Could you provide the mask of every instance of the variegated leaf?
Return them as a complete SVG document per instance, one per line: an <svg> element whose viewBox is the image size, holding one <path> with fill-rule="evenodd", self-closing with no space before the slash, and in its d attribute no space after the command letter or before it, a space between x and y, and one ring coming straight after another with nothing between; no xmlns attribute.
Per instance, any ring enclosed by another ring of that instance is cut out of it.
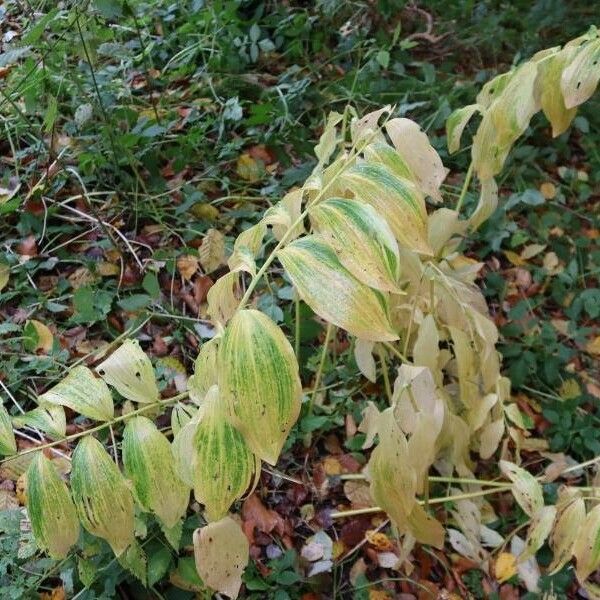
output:
<svg viewBox="0 0 600 600"><path fill-rule="evenodd" d="M353 199L331 198L314 206L309 212L313 225L320 236L333 247L342 265L360 281L371 287L385 291L398 292L399 260L398 246L393 234L384 218L380 216L372 206Z"/></svg>
<svg viewBox="0 0 600 600"><path fill-rule="evenodd" d="M178 402L173 408L171 415L171 429L174 436L176 436L183 427L189 423L196 413L198 409L196 406L189 404L185 404Z"/></svg>
<svg viewBox="0 0 600 600"><path fill-rule="evenodd" d="M256 275L256 268L255 259L262 247L263 240L267 230L266 224L262 221L242 232L235 240L233 252L228 261L228 265L231 271L240 270L246 271L252 275Z"/></svg>
<svg viewBox="0 0 600 600"><path fill-rule="evenodd" d="M459 150L463 131L470 120L475 113L481 110L481 107L477 104L471 104L456 110L449 116L446 122L446 128L447 144L449 153L452 154Z"/></svg>
<svg viewBox="0 0 600 600"><path fill-rule="evenodd" d="M85 529L91 533L106 540L118 557L134 540L134 508L132 495L123 476L100 442L88 434L81 440L73 454L71 481L72 494L80 520Z"/></svg>
<svg viewBox="0 0 600 600"><path fill-rule="evenodd" d="M298 222L301 214L302 197L303 193L301 188L289 192L284 196L282 200L266 211L262 221L266 224L273 226L273 235L280 242L285 234L287 242L292 241L304 233L304 224L300 221L291 232L290 230L293 224Z"/></svg>
<svg viewBox="0 0 600 600"><path fill-rule="evenodd" d="M17 452L16 440L14 435L10 416L2 404L0 404L0 455L11 455Z"/></svg>
<svg viewBox="0 0 600 600"><path fill-rule="evenodd" d="M67 406L78 413L91 419L103 421L110 421L114 415L114 406L110 391L103 380L95 377L92 371L87 367L80 365L71 370L65 378L52 388L38 397L38 405L49 404Z"/></svg>
<svg viewBox="0 0 600 600"><path fill-rule="evenodd" d="M533 518L527 534L526 543L526 547L522 553L518 556L519 562L523 562L534 556L544 543L551 531L554 524L557 510L555 506L544 506L535 514Z"/></svg>
<svg viewBox="0 0 600 600"><path fill-rule="evenodd" d="M389 341L399 339L389 322L387 296L370 288L359 281L346 269L342 266L334 252L329 246L314 236L307 236L290 244L279 252L278 256L286 271L296 288L301 299L309 305L315 313L330 322L345 329L350 333L362 339L373 341Z"/></svg>
<svg viewBox="0 0 600 600"><path fill-rule="evenodd" d="M14 416L12 420L14 425L19 428L25 427L29 427L41 430L53 439L58 439L63 438L66 434L66 419L63 407L51 404L38 407L21 415Z"/></svg>
<svg viewBox="0 0 600 600"><path fill-rule="evenodd" d="M128 421L123 434L122 457L127 477L132 481L136 499L145 511L154 512L167 528L173 528L186 512L189 499L189 489L176 474L171 447L166 437L158 430L153 422L146 417L138 416Z"/></svg>
<svg viewBox="0 0 600 600"><path fill-rule="evenodd" d="M405 179L416 183L416 179L408 164L397 150L386 143L380 142L368 145L363 151L365 159L368 163L376 164L378 163L382 165L393 175L401 179Z"/></svg>
<svg viewBox="0 0 600 600"><path fill-rule="evenodd" d="M228 422L226 406L219 395L217 386L213 386L206 396L201 410L202 414L193 434L188 459L192 465L191 475L196 500L205 506L208 521L216 521L225 516L234 502L239 499L248 491L254 476L260 473L260 462L249 448L240 432Z"/></svg>
<svg viewBox="0 0 600 600"><path fill-rule="evenodd" d="M132 401L140 403L153 403L159 399L159 395L154 370L150 359L141 348L137 340L128 339L95 369L101 377L124 397Z"/></svg>
<svg viewBox="0 0 600 600"><path fill-rule="evenodd" d="M200 404L205 395L210 388L217 383L217 362L219 338L213 338L201 345L197 358L194 363L194 373L188 380L188 389L191 400L196 404Z"/></svg>
<svg viewBox="0 0 600 600"><path fill-rule="evenodd" d="M289 432L299 414L302 390L299 377L297 361L292 348L284 334L271 319L259 311L247 309L238 312L229 322L219 346L219 357L218 379L220 393L227 404L232 422L243 435L251 450L268 463L275 464Z"/></svg>
<svg viewBox="0 0 600 600"><path fill-rule="evenodd" d="M439 189L449 170L444 167L437 152L432 146L427 136L417 123L409 119L403 118L396 118L388 121L385 125L386 130L393 144L409 166L418 183L418 187L427 195L437 202L442 202L442 197Z"/></svg>
<svg viewBox="0 0 600 600"><path fill-rule="evenodd" d="M496 209L498 204L498 188L494 178L489 178L491 179L482 180L479 200L475 210L469 219L469 226L474 230L478 229L480 225L488 219Z"/></svg>
<svg viewBox="0 0 600 600"><path fill-rule="evenodd" d="M423 196L414 183L407 179L400 179L394 175L381 164L362 163L342 174L340 178L342 183L352 192L356 199L372 206L380 216L385 219L400 245L423 254L430 255L431 251L427 242L427 229L426 224L427 216Z"/></svg>
<svg viewBox="0 0 600 600"><path fill-rule="evenodd" d="M220 593L228 596L233 599L237 598L242 582L241 577L249 559L249 543L239 524L227 515L221 520L196 530L193 536L194 552L197 571L205 584Z"/></svg>
<svg viewBox="0 0 600 600"><path fill-rule="evenodd" d="M570 63L564 70L561 77L561 87L566 108L570 109L580 105L590 98L595 91L600 81L600 37L591 37L581 45L580 45L576 54Z"/></svg>
<svg viewBox="0 0 600 600"><path fill-rule="evenodd" d="M579 536L576 539L573 548L573 554L576 560L576 574L579 582L583 582L595 571L600 567L600 504L598 504L589 511L581 528Z"/></svg>
<svg viewBox="0 0 600 600"><path fill-rule="evenodd" d="M65 558L70 548L78 541L80 528L76 510L65 482L60 477L51 461L44 456L43 452L38 452L32 461L27 472L27 510L33 533L38 546L51 557L57 559Z"/></svg>
<svg viewBox="0 0 600 600"><path fill-rule="evenodd" d="M583 499L578 497L568 504L559 514L554 528L551 534L550 543L554 555L553 560L548 569L551 574L558 572L570 559L572 555L575 542L580 536L582 527L586 517L585 504Z"/></svg>
<svg viewBox="0 0 600 600"><path fill-rule="evenodd" d="M236 296L240 275L238 271L234 271L225 274L217 280L207 293L208 313L215 322L223 325L228 321L235 312L240 301Z"/></svg>
<svg viewBox="0 0 600 600"><path fill-rule="evenodd" d="M501 471L512 481L512 493L518 503L526 514L533 518L542 508L544 504L543 499L543 495L541 486L535 478L527 471L508 461L502 460L499 463Z"/></svg>

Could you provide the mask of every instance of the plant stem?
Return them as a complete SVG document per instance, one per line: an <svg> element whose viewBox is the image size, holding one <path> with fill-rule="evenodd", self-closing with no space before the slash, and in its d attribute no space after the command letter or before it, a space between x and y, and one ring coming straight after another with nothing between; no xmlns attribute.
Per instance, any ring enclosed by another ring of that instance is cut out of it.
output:
<svg viewBox="0 0 600 600"><path fill-rule="evenodd" d="M157 407L164 406L174 403L188 396L187 391L172 397L156 401L145 405L132 412L125 414L86 430L72 434L61 439L45 444L30 448L24 451L11 456L7 457L0 461L0 465L4 464L19 457L41 450L47 449L101 430L140 414Z"/></svg>
<svg viewBox="0 0 600 600"><path fill-rule="evenodd" d="M456 207L456 212L459 213L460 211L470 184L471 182L473 171L473 162L471 162L468 168L462 188L459 197Z"/></svg>
<svg viewBox="0 0 600 600"><path fill-rule="evenodd" d="M318 370L316 374L315 381L309 404L308 413L312 415L315 400L317 392L319 387L328 347L333 330L334 324L328 323L326 331L325 339Z"/></svg>
<svg viewBox="0 0 600 600"><path fill-rule="evenodd" d="M391 386L389 376L385 354L383 350L379 349L378 353L381 365L382 372L384 381L384 385L390 406L393 404L393 395Z"/></svg>
<svg viewBox="0 0 600 600"><path fill-rule="evenodd" d="M295 344L294 350L297 358L299 357L300 347L300 333L301 329L300 306L300 299L298 293L294 291L295 316L295 336L294 340Z"/></svg>
<svg viewBox="0 0 600 600"><path fill-rule="evenodd" d="M428 479L431 482L454 483L458 484L477 485L502 488L508 486L507 482L474 479L468 478L459 478L436 476L429 476ZM362 473L354 473L352 474L343 474L339 476L339 480L365 480L366 476Z"/></svg>
<svg viewBox="0 0 600 600"><path fill-rule="evenodd" d="M505 485L507 486L493 488L470 493L460 494L449 496L432 498L428 500L428 505L437 504L441 504L447 502L463 500L511 490L513 485ZM372 514L380 512L385 512L385 510L377 506L367 508L344 511L335 511L330 514L331 519L343 518L360 515L368 514ZM418 503L422 505L426 502L422 500L417 500Z"/></svg>

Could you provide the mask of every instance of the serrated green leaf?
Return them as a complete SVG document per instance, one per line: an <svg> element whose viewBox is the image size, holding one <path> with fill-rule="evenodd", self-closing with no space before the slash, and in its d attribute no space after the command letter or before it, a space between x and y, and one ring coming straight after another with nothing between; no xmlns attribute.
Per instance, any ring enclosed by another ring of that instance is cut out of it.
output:
<svg viewBox="0 0 600 600"><path fill-rule="evenodd" d="M121 346L99 365L95 369L105 382L113 387L124 397L135 402L144 403L156 402L159 397L155 374L150 359L140 347L138 341L129 339L124 342Z"/></svg>
<svg viewBox="0 0 600 600"><path fill-rule="evenodd" d="M561 88L566 108L570 109L578 106L583 103L591 97L595 91L600 81L600 37L595 37L585 41L578 49L576 54L570 63L564 70L561 77Z"/></svg>
<svg viewBox="0 0 600 600"><path fill-rule="evenodd" d="M501 471L513 482L512 493L518 503L526 514L533 518L542 508L544 504L542 490L541 486L535 478L527 471L508 461L501 460L499 464Z"/></svg>
<svg viewBox="0 0 600 600"><path fill-rule="evenodd" d="M111 393L103 379L96 378L90 369L81 365L72 369L66 377L51 389L38 397L38 404L42 406L47 403L49 404L67 406L78 413L91 419L103 421L110 421L114 416L114 407Z"/></svg>
<svg viewBox="0 0 600 600"><path fill-rule="evenodd" d="M388 317L388 300L387 295L374 290L357 280L339 261L333 250L326 244L314 236L306 236L286 246L277 254L280 260L302 299L321 317L362 339L373 341L390 341L398 339L398 335L394 332Z"/></svg>
<svg viewBox="0 0 600 600"><path fill-rule="evenodd" d="M226 515L231 505L248 491L254 475L260 473L260 462L254 455L244 440L243 435L228 422L226 405L219 395L218 388L214 386L207 395L201 408L202 414L194 432L188 456L192 466L191 474L196 500L205 506L208 521L216 521Z"/></svg>
<svg viewBox="0 0 600 600"><path fill-rule="evenodd" d="M314 206L310 211L311 220L317 232L334 250L342 265L360 281L371 287L385 291L398 292L399 260L398 246L392 232L384 218L380 216L372 206L353 199L331 198Z"/></svg>
<svg viewBox="0 0 600 600"><path fill-rule="evenodd" d="M372 206L388 223L400 245L426 255L432 254L427 242L426 212L424 198L413 182L407 179L401 179L392 174L385 166L378 164L363 163L346 171L340 178L342 183L350 190L356 199Z"/></svg>
<svg viewBox="0 0 600 600"><path fill-rule="evenodd" d="M589 576L600 567L600 505L596 505L590 510L585 519L579 535L575 541L573 548L573 554L576 560L576 574L580 583L584 582Z"/></svg>
<svg viewBox="0 0 600 600"><path fill-rule="evenodd" d="M480 110L480 106L477 104L471 104L456 110L450 115L446 121L446 133L448 150L450 154L452 154L459 150L462 134L466 126L474 114Z"/></svg>
<svg viewBox="0 0 600 600"><path fill-rule="evenodd" d="M554 528L551 535L550 542L554 556L552 562L548 568L550 574L556 573L565 565L572 555L574 545L579 536L586 517L585 504L583 498L574 498L559 514Z"/></svg>
<svg viewBox="0 0 600 600"><path fill-rule="evenodd" d="M21 428L24 427L30 427L38 429L47 434L50 438L55 439L63 438L66 434L66 419L64 410L62 406L50 404L38 407L21 415L14 416L12 420L15 427Z"/></svg>
<svg viewBox="0 0 600 600"><path fill-rule="evenodd" d="M144 551L138 542L135 539L130 546L123 553L118 556L118 561L122 566L128 570L145 586L147 582L147 558Z"/></svg>
<svg viewBox="0 0 600 600"><path fill-rule="evenodd" d="M218 370L219 392L226 403L232 422L241 433L251 450L261 458L271 464L275 464L289 432L299 415L302 391L296 358L293 349L283 333L271 319L257 310L247 309L238 312L230 321L219 345Z"/></svg>
<svg viewBox="0 0 600 600"><path fill-rule="evenodd" d="M228 516L217 522L208 525L195 531L193 537L195 562L197 570L204 583L213 589L234 599L238 595L242 581L241 577L249 559L249 543L239 524Z"/></svg>
<svg viewBox="0 0 600 600"><path fill-rule="evenodd" d="M74 502L81 522L85 529L108 542L116 556L121 555L134 540L134 509L132 495L123 476L100 442L89 435L81 440L73 454L72 463L71 485Z"/></svg>
<svg viewBox="0 0 600 600"><path fill-rule="evenodd" d="M11 419L9 414L2 404L0 404L0 455L11 455L17 453L17 447L12 425Z"/></svg>
<svg viewBox="0 0 600 600"><path fill-rule="evenodd" d="M44 456L43 452L37 452L27 471L27 509L33 533L38 546L51 557L57 559L65 558L70 548L78 541L80 528L75 507L65 483L60 477L51 461Z"/></svg>
<svg viewBox="0 0 600 600"><path fill-rule="evenodd" d="M145 417L139 416L128 421L124 431L122 449L124 466L126 474L133 483L133 488L136 498L143 509L156 514L167 527L174 527L186 512L189 500L189 489L175 472L171 447L166 437L160 433L152 421Z"/></svg>

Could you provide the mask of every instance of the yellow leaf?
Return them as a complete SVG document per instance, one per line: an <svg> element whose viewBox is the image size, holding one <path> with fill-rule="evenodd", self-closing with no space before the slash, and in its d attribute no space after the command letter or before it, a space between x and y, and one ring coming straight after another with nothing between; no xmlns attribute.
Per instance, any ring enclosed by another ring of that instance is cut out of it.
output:
<svg viewBox="0 0 600 600"><path fill-rule="evenodd" d="M495 564L494 570L497 581L502 583L508 580L517 574L516 557L512 554L508 552L503 552L499 554Z"/></svg>
<svg viewBox="0 0 600 600"><path fill-rule="evenodd" d="M551 182L545 182L540 185L539 191L545 199L552 199L556 196L557 190L555 185Z"/></svg>
<svg viewBox="0 0 600 600"><path fill-rule="evenodd" d="M191 209L192 214L196 217L200 219L210 220L211 221L216 219L219 215L219 210L213 205L201 202L194 205Z"/></svg>
<svg viewBox="0 0 600 600"><path fill-rule="evenodd" d="M210 228L207 232L198 251L199 255L200 263L206 274L214 271L225 262L225 243L223 234L217 230Z"/></svg>
<svg viewBox="0 0 600 600"><path fill-rule="evenodd" d="M52 349L53 343L53 337L52 333L48 327L39 321L31 319L27 321L26 326L29 325L33 326L36 332L37 336L37 342L35 348L36 351L41 349L44 353L48 353Z"/></svg>
<svg viewBox="0 0 600 600"><path fill-rule="evenodd" d="M243 179L251 183L259 181L264 173L264 166L262 162L257 161L247 153L244 153L238 158L236 170L238 175Z"/></svg>
<svg viewBox="0 0 600 600"><path fill-rule="evenodd" d="M10 267L6 264L2 263L0 263L0 292L7 285L9 278L10 271Z"/></svg>
<svg viewBox="0 0 600 600"><path fill-rule="evenodd" d="M522 266L527 264L527 262L518 254L514 252L506 250L504 253L505 256L513 265L518 266Z"/></svg>
<svg viewBox="0 0 600 600"><path fill-rule="evenodd" d="M199 263L198 258L192 255L184 255L177 258L177 268L179 272L186 281L191 280L198 268Z"/></svg>
<svg viewBox="0 0 600 600"><path fill-rule="evenodd" d="M596 356L600 356L600 336L596 336L593 340L589 341L586 346L586 351L591 354Z"/></svg>
<svg viewBox="0 0 600 600"><path fill-rule="evenodd" d="M567 400L576 398L581 395L581 389L578 382L574 379L566 379L562 384L559 391L559 395L563 400Z"/></svg>

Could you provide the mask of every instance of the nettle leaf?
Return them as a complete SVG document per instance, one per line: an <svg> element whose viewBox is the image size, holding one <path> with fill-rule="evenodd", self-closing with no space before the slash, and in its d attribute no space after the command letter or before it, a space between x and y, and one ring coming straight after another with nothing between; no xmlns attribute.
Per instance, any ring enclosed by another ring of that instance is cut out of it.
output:
<svg viewBox="0 0 600 600"><path fill-rule="evenodd" d="M572 555L575 542L580 536L582 527L586 518L585 503L582 498L574 498L559 514L554 528L551 535L550 542L554 556L552 562L548 568L550 574L557 573L568 562Z"/></svg>
<svg viewBox="0 0 600 600"><path fill-rule="evenodd" d="M600 504L593 507L587 515L579 534L575 541L573 548L573 554L576 560L576 574L579 582L583 582L595 571L600 567Z"/></svg>
<svg viewBox="0 0 600 600"><path fill-rule="evenodd" d="M105 382L113 387L124 397L129 400L140 403L152 403L157 401L159 397L155 374L150 359L141 348L138 341L129 339L124 342L121 346L99 365L95 369Z"/></svg>
<svg viewBox="0 0 600 600"><path fill-rule="evenodd" d="M296 358L293 349L283 333L271 319L257 310L247 309L238 312L229 322L219 346L219 367L218 371L219 391L226 403L233 423L242 434L252 451L270 464L275 464L289 432L299 415L302 391Z"/></svg>
<svg viewBox="0 0 600 600"><path fill-rule="evenodd" d="M544 506L535 514L533 518L527 534L526 547L522 553L518 556L519 562L523 562L534 556L544 543L547 537L549 536L555 521L557 510L555 506Z"/></svg>
<svg viewBox="0 0 600 600"><path fill-rule="evenodd" d="M418 124L408 118L396 118L388 121L385 125L386 130L394 146L409 166L417 181L419 188L437 202L442 202L442 197L439 189L448 172L444 166L437 152L430 143L429 139Z"/></svg>
<svg viewBox="0 0 600 600"><path fill-rule="evenodd" d="M579 48L577 53L571 62L564 70L561 77L561 88L564 98L566 108L573 108L583 103L591 97L595 91L600 81L600 36L584 42Z"/></svg>
<svg viewBox="0 0 600 600"><path fill-rule="evenodd" d="M83 527L94 535L106 539L116 556L120 556L134 540L134 507L132 495L123 476L100 442L89 435L81 440L73 453L72 462L71 487L76 508Z"/></svg>
<svg viewBox="0 0 600 600"><path fill-rule="evenodd" d="M372 206L353 199L331 198L314 206L310 211L311 221L319 235L332 246L343 266L358 279L371 287L385 291L398 292L399 260L398 245L388 224L376 211Z"/></svg>
<svg viewBox="0 0 600 600"><path fill-rule="evenodd" d="M58 559L66 557L69 550L78 540L80 528L74 503L66 485L59 475L51 461L44 456L43 452L37 452L27 471L27 509L33 533L38 546L53 558Z"/></svg>
<svg viewBox="0 0 600 600"><path fill-rule="evenodd" d="M207 395L201 409L202 415L191 440L191 447L188 456L193 466L191 472L195 499L205 506L208 520L215 521L225 516L234 502L242 497L250 487L254 475L260 474L260 462L247 445L242 434L229 423L227 416L227 408L223 400L219 396L218 389L215 385Z"/></svg>
<svg viewBox="0 0 600 600"><path fill-rule="evenodd" d="M49 404L47 405L38 407L21 415L17 415L13 417L12 421L15 426L19 428L28 427L39 429L48 435L51 439L62 439L66 434L66 419L64 410L62 406Z"/></svg>
<svg viewBox="0 0 600 600"><path fill-rule="evenodd" d="M518 503L526 514L533 518L542 508L544 504L542 490L541 486L535 478L527 471L508 461L502 460L499 463L502 473L513 482L512 493Z"/></svg>
<svg viewBox="0 0 600 600"><path fill-rule="evenodd" d="M427 242L427 216L423 197L413 182L406 179L401 179L395 176L382 165L376 164L363 163L346 171L340 178L343 184L353 193L357 200L369 204L385 219L400 245L423 254L430 255L431 251Z"/></svg>
<svg viewBox="0 0 600 600"><path fill-rule="evenodd" d="M460 147L462 134L466 126L474 114L482 109L478 104L471 104L456 110L449 116L446 122L446 128L447 144L449 153L452 154L459 150Z"/></svg>
<svg viewBox="0 0 600 600"><path fill-rule="evenodd" d="M210 388L217 383L217 362L219 338L214 338L202 344L194 364L194 374L188 378L188 389L191 400L196 404L200 404L205 395Z"/></svg>
<svg viewBox="0 0 600 600"><path fill-rule="evenodd" d="M65 378L52 388L37 398L39 405L49 404L66 406L84 416L94 420L109 421L114 417L114 407L111 393L103 379L96 378L90 369L82 365L73 368Z"/></svg>
<svg viewBox="0 0 600 600"><path fill-rule="evenodd" d="M130 420L126 425L123 436L122 456L126 474L131 479L136 498L141 506L146 511L155 513L166 527L171 528L175 526L186 512L189 499L189 489L179 477L175 471L173 457L170 444L166 437L160 433L153 422L145 417L139 416Z"/></svg>
<svg viewBox="0 0 600 600"><path fill-rule="evenodd" d="M17 447L10 416L4 406L0 403L0 455L11 455L17 453Z"/></svg>
<svg viewBox="0 0 600 600"><path fill-rule="evenodd" d="M388 316L388 301L387 296L363 284L344 268L331 248L315 236L307 236L290 244L279 252L278 256L287 273L303 301L307 303L313 311L326 320L346 330L353 335L365 340L376 341L390 341L398 339L398 335L394 332Z"/></svg>
<svg viewBox="0 0 600 600"><path fill-rule="evenodd" d="M249 559L249 543L239 524L228 516L216 522L196 530L193 535L195 561L197 570L204 583L213 589L232 598L237 598L242 582L241 577Z"/></svg>

